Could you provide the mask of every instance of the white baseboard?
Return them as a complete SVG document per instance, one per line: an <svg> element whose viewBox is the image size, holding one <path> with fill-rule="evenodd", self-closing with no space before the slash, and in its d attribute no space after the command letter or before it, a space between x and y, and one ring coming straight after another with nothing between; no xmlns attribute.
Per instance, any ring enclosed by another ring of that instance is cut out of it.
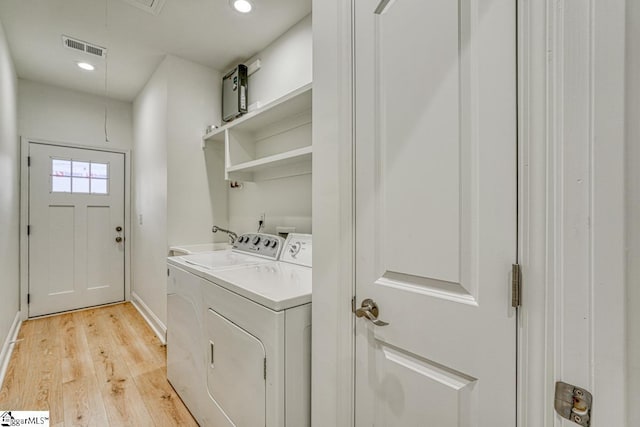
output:
<svg viewBox="0 0 640 427"><path fill-rule="evenodd" d="M131 292L131 301L134 306L139 312L155 333L163 344L166 344L166 334L167 328L162 322L135 292Z"/></svg>
<svg viewBox="0 0 640 427"><path fill-rule="evenodd" d="M21 316L21 312L17 311L15 318L7 336L0 352L0 387L3 385L5 376L8 368L9 363L15 344L20 328L22 321Z"/></svg>

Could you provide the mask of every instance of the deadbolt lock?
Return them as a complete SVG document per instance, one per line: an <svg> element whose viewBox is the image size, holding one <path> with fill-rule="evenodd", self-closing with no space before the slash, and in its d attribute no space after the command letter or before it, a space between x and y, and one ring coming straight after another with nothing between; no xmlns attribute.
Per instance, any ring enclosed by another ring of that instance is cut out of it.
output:
<svg viewBox="0 0 640 427"><path fill-rule="evenodd" d="M124 229L120 226L118 226L114 229L118 232L120 232Z"/></svg>
<svg viewBox="0 0 640 427"><path fill-rule="evenodd" d="M115 238L115 240L117 243L121 243L123 239L123 238L119 236Z"/></svg>

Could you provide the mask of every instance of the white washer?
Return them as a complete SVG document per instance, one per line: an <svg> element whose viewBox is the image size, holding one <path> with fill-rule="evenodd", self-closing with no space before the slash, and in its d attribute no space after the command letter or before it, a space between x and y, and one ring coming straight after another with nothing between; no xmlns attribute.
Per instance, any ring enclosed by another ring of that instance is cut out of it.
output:
<svg viewBox="0 0 640 427"><path fill-rule="evenodd" d="M239 247L232 254L245 256L244 264L215 263L231 255L217 255L214 263L213 253L169 258L168 341L168 379L201 425L249 427L260 426L310 426L310 354L311 332L311 263L312 243L310 235L290 234L278 262L243 253ZM241 247L247 239L241 235ZM248 241L255 240L253 234Z"/></svg>

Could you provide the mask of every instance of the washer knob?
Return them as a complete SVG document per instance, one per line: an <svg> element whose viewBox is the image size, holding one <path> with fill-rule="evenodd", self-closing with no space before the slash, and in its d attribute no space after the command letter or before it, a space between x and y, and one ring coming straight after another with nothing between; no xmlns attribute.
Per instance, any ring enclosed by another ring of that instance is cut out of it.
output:
<svg viewBox="0 0 640 427"><path fill-rule="evenodd" d="M270 245L271 241L269 239L265 239L263 243L265 247L268 247Z"/></svg>
<svg viewBox="0 0 640 427"><path fill-rule="evenodd" d="M276 248L278 243L278 241L276 240L274 240L271 245L272 248Z"/></svg>
<svg viewBox="0 0 640 427"><path fill-rule="evenodd" d="M259 244L260 240L261 242L261 237L259 236L255 236L253 239L252 243L255 245Z"/></svg>

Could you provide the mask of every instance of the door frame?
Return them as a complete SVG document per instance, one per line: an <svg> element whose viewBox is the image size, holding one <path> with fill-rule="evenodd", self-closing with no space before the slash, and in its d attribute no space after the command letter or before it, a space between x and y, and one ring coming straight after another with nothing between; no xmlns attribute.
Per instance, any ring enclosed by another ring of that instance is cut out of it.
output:
<svg viewBox="0 0 640 427"><path fill-rule="evenodd" d="M351 309L355 294L354 211L354 159L353 48L352 37L353 1L333 0L314 0L312 5L313 49L313 86L312 113L314 125L312 129L313 152L312 163L313 174L312 181L313 207L312 222L314 251L313 256L313 284L312 325L323 325L312 328L312 426L349 426L354 424L354 373L355 321Z"/></svg>
<svg viewBox="0 0 640 427"><path fill-rule="evenodd" d="M124 180L125 184L124 193L124 222L125 230L131 230L130 200L131 176L131 150L106 147L101 147L50 141L36 138L21 137L20 168L20 257L20 300L19 304L20 310L20 317L23 321L28 319L28 308L27 299L29 280L29 241L27 233L27 226L29 222L29 168L28 163L29 143L37 143L61 147L92 150L123 154L125 162L124 167ZM131 299L131 233L125 233L124 286L124 297L127 302Z"/></svg>
<svg viewBox="0 0 640 427"><path fill-rule="evenodd" d="M568 332L569 325L559 319L559 313L575 320L581 313L566 312L562 297L566 292L589 293L588 340L576 343L584 353L578 371L590 384L575 384L590 387L595 394L594 414L612 425L624 425L625 405L619 398L625 389L624 176L624 72L625 0L613 0L604 5L594 1L571 4L583 20L563 12L569 0L516 0L518 63L513 65L518 77L518 258L523 270L523 303L518 312L518 426L525 427L562 425L553 408L553 388L556 379L572 380L564 376L570 355L558 343L558 334ZM354 393L354 318L350 309L355 294L354 263L353 92L353 1L325 0L313 2L313 61L314 65L313 134L314 146L313 167L314 293L312 321L315 325L312 343L312 425L354 426L355 422ZM591 188L584 196L571 196L561 204L553 197L570 174L558 160L560 150L585 141L563 139L564 133L589 128L591 161L587 178ZM576 263L557 258L555 250L572 242L558 231L568 210L586 204L592 217L589 231L581 231L591 243L589 256ZM591 65L585 77L591 90L590 114L571 124L554 122L555 115L581 107L561 85L569 61ZM585 283L560 280L562 268L586 271L591 279ZM572 50L571 41L559 35L585 33L590 37L588 50ZM607 277L609 287L598 286ZM554 66L553 57L565 62Z"/></svg>
<svg viewBox="0 0 640 427"><path fill-rule="evenodd" d="M518 0L519 160L519 257L524 273L523 305L520 311L518 392L520 396L519 426L564 426L553 409L555 381L561 380L586 388L594 394L593 425L625 425L625 308L625 157L625 0L613 0L605 4L592 0L587 2Z"/></svg>

